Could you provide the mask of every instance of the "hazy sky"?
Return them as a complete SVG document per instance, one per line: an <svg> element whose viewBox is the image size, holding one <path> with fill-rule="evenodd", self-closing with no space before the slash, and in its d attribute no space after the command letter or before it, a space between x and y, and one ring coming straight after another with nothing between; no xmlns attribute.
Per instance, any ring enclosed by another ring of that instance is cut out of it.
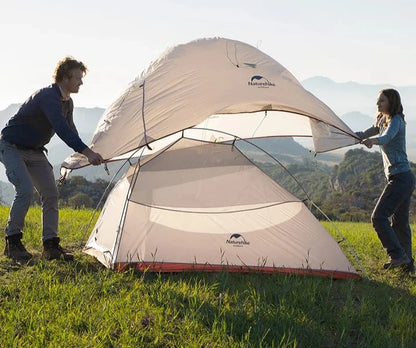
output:
<svg viewBox="0 0 416 348"><path fill-rule="evenodd" d="M416 1L412 0L241 0L145 0L82 0L61 1L55 0L0 0L0 111L12 103L22 102L34 91L51 83L53 71L57 61L68 54L85 62L89 70L78 95L73 95L76 106L95 107L106 107L118 97L131 81L168 47L200 38L218 36L242 41L257 47L278 61L300 80L319 75L340 82L354 81L369 84L416 85Z"/></svg>

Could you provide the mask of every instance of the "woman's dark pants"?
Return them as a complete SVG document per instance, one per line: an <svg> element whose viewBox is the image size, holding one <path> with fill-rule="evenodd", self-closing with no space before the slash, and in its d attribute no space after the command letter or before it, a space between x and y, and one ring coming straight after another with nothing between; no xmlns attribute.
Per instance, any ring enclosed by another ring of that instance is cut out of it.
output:
<svg viewBox="0 0 416 348"><path fill-rule="evenodd" d="M412 241L411 230L409 224L409 211L411 198L415 185L415 178L412 171L401 173L389 177L388 182L383 191L373 211L371 219L374 227L382 244L391 258L396 259L403 257L406 253L410 260L412 260ZM391 223L389 219L391 216Z"/></svg>

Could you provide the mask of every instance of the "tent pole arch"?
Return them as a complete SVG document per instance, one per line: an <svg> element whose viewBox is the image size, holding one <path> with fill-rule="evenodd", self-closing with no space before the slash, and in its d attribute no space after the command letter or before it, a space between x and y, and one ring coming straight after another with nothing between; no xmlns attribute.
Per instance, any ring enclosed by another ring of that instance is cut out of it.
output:
<svg viewBox="0 0 416 348"><path fill-rule="evenodd" d="M159 152L156 157L168 150L176 142L183 138L196 140L203 143L212 143L212 141L202 140L197 137L192 136L192 131L214 131L217 133L223 133L234 138L231 140L227 140L222 143L230 145L235 149L250 162L268 176L270 176L260 168L236 145L236 141L250 144L252 146L268 156L268 157L285 171L296 183L306 195L309 202L321 212L330 223L335 226L337 232L342 238L341 242L345 241L349 250L359 265L364 275L369 279L368 275L360 262L358 257L346 239L334 223L316 204L311 198L308 193L298 180L278 158L251 141L234 135L213 129L198 127L194 127L187 129L180 132L181 134L180 138L171 143ZM135 182L140 174L140 160L143 154L142 150L139 157L139 163L135 169L133 176L132 183L128 191L124 206L122 216L120 220L119 228L112 252L113 257L115 257L118 251L122 228L124 224L132 191ZM131 158L135 158L133 154ZM114 258L111 263L114 263Z"/></svg>

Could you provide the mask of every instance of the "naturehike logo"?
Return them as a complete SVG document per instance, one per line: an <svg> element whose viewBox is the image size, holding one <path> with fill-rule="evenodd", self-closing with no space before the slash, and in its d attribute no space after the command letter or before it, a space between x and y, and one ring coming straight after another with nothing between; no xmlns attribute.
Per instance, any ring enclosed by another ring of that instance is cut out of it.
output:
<svg viewBox="0 0 416 348"><path fill-rule="evenodd" d="M253 75L248 83L249 86L254 86L260 88L266 88L273 87L276 85L264 77L259 75L255 75L254 77Z"/></svg>
<svg viewBox="0 0 416 348"><path fill-rule="evenodd" d="M246 241L244 237L240 234L239 234L235 233L237 234L232 234L229 239L225 240L227 244L231 244L235 247L242 247L245 245L249 245L250 243Z"/></svg>

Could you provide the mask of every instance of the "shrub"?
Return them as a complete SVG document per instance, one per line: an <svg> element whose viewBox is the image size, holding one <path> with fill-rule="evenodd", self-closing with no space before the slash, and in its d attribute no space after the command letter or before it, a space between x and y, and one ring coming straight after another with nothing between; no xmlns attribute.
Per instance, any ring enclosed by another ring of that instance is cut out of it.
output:
<svg viewBox="0 0 416 348"><path fill-rule="evenodd" d="M68 206L76 209L85 208L89 208L93 207L93 201L87 194L83 193L78 193L68 199Z"/></svg>

